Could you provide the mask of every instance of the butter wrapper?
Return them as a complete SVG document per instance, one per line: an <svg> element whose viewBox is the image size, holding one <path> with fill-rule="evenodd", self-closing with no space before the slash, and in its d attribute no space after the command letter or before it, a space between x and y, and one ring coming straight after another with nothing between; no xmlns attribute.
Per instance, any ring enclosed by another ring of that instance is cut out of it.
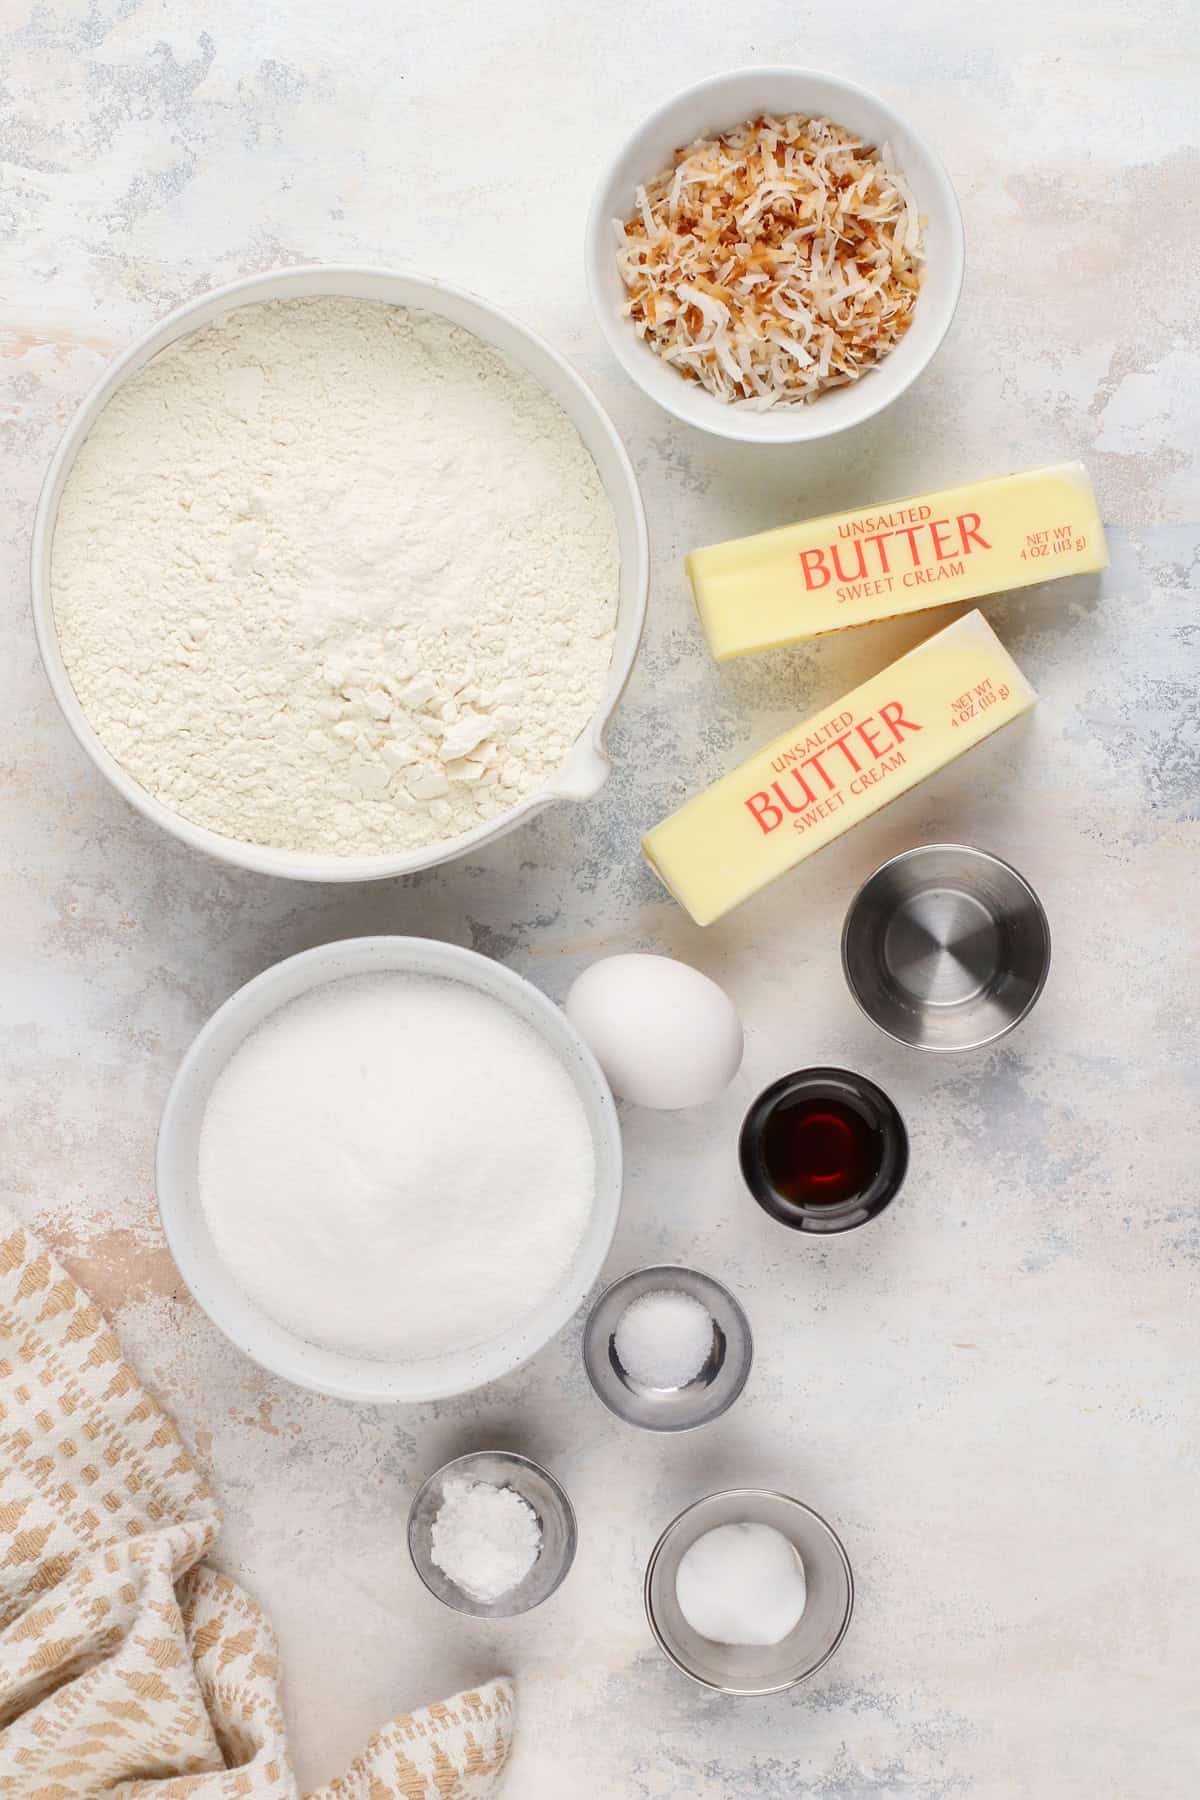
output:
<svg viewBox="0 0 1200 1800"><path fill-rule="evenodd" d="M989 480L914 499L824 517L692 552L686 563L699 616L713 655L719 660L792 643L837 630L1106 567L1107 550L1093 489L1081 463L1070 463Z"/></svg>
<svg viewBox="0 0 1200 1800"><path fill-rule="evenodd" d="M697 923L705 926L1033 706L1037 695L980 613L972 612L943 629L840 700L803 721L650 831L642 841L644 855L666 886Z"/></svg>

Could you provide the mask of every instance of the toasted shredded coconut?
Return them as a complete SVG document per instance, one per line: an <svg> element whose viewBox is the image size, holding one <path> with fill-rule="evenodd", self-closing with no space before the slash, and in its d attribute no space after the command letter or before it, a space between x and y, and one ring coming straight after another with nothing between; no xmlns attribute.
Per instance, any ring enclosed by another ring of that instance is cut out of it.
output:
<svg viewBox="0 0 1200 1800"><path fill-rule="evenodd" d="M852 382L889 353L910 325L922 277L923 223L909 185L892 165L888 146L871 147L829 119L763 115L716 137L699 139L676 153L674 164L637 192L635 213L625 222L616 221L618 267L629 295L623 309L644 341L688 380L698 381L721 400L765 410L780 402L808 402L827 389Z"/></svg>

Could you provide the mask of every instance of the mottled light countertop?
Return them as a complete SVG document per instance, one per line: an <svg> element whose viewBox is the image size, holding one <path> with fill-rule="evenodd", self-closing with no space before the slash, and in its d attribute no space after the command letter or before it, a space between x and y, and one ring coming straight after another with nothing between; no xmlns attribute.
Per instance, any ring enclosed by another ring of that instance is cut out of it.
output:
<svg viewBox="0 0 1200 1800"><path fill-rule="evenodd" d="M842 6L615 0L570 14L544 0L475 5L161 0L8 0L3 31L4 406L2 675L3 1186L95 1291L213 1473L228 1515L220 1556L275 1616L301 1776L333 1774L385 1713L507 1668L518 1680L521 1728L507 1791L521 1800L904 1800L1193 1796L1196 1790L1197 1547L1197 824L1196 399L1200 378L1196 14L1183 2L948 4ZM647 643L611 739L614 777L590 807L559 809L487 855L406 883L325 892L232 873L189 854L128 811L85 761L58 715L37 662L26 599L29 526L45 462L75 404L109 356L179 300L241 273L317 258L411 266L478 289L548 335L594 388L629 444L648 506L655 570ZM691 1116L627 1112L628 1194L611 1268L682 1257L729 1280L751 1311L760 1354L745 1400L712 1429L669 1443L623 1429L589 1395L575 1326L517 1376L452 1405L383 1412L309 1398L258 1372L216 1335L182 1290L156 1222L151 1159L159 1105L184 1046L220 999L270 961L326 938L387 929L444 936L501 957L557 995L596 954L635 946L682 955L729 986L749 1028L745 1069L721 1103ZM654 102L700 75L754 60L804 60L876 86L934 138L962 195L968 280L953 334L923 382L880 420L823 447L762 453L706 441L662 416L621 378L589 314L582 277L582 216L602 161ZM706 934L665 898L636 855L637 834L677 799L925 633L913 620L717 671L702 649L680 565L687 547L813 512L1076 455L1092 468L1112 542L1108 575L993 602L987 612L1043 696L1037 711ZM1056 939L1050 986L1030 1022L993 1051L944 1062L890 1048L854 1011L837 969L839 920L856 883L886 854L931 836L972 839L1014 860L1045 897ZM641 1612L640 1573L659 1528L693 1495L732 1481L780 1485L816 1505L843 1533L859 1582L857 1619L837 1661L795 1696L739 1707L690 1687L653 1650ZM554 1466L580 1510L581 1551L570 1581L542 1612L497 1629L450 1619L419 1587L402 1548L406 1505L421 1475L450 1453L484 1441L521 1446ZM874 1227L822 1248L795 1242L748 1203L734 1168L735 1125L765 1079L811 1061L859 1066L893 1092L912 1127L912 1169L903 1199Z"/></svg>

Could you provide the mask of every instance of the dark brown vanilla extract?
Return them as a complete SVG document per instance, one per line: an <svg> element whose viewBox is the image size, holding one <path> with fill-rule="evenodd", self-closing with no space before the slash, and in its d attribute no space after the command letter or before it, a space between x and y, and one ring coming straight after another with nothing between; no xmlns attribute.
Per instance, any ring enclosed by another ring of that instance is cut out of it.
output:
<svg viewBox="0 0 1200 1800"><path fill-rule="evenodd" d="M834 1205L865 1193L879 1172L884 1154L884 1135L862 1112L831 1097L799 1093L778 1103L764 1125L761 1146L762 1165L776 1193L800 1205Z"/></svg>

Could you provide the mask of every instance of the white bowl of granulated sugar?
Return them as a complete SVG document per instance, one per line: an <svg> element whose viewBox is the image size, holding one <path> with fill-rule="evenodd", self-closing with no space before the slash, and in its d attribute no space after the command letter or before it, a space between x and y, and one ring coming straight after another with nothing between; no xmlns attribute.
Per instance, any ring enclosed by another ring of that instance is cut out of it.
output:
<svg viewBox="0 0 1200 1800"><path fill-rule="evenodd" d="M417 1402L463 1393L510 1372L556 1336L594 1286L614 1235L621 1195L621 1138L614 1102L599 1066L563 1013L532 984L498 963L458 946L419 938L369 937L320 946L276 964L235 992L204 1026L185 1055L164 1107L157 1150L157 1201L170 1250L195 1300L225 1335L255 1362L302 1387L362 1402Z"/></svg>
<svg viewBox="0 0 1200 1800"><path fill-rule="evenodd" d="M72 420L46 474L32 537L32 608L43 664L67 723L99 771L145 816L195 849L248 869L299 880L356 881L407 874L474 850L558 800L589 798L608 775L603 735L637 656L648 590L647 534L635 474L611 422L574 370L546 342L483 300L435 281L383 270L314 266L249 278L190 301L136 341L105 371Z"/></svg>

